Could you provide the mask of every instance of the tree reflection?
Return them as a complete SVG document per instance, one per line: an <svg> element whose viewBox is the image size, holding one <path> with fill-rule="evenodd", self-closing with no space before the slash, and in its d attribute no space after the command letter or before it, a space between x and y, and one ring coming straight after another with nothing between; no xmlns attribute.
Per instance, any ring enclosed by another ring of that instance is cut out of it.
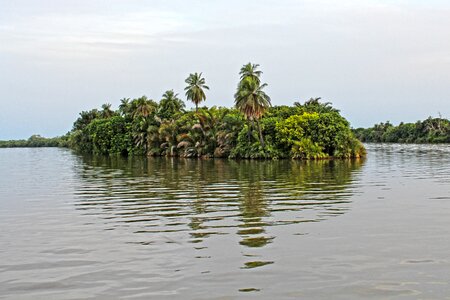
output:
<svg viewBox="0 0 450 300"><path fill-rule="evenodd" d="M203 160L172 158L113 158L89 156L80 156L78 165L75 170L81 180L76 192L79 199L77 207L82 210L88 210L105 219L112 228L132 224L135 233L147 233L146 237L151 238L153 233L163 233L172 235L174 239L187 238L188 242L200 243L208 237L220 234L238 234L240 247L261 248L276 239L267 230L273 226L291 225L306 222L316 222L345 213L350 207L354 176L363 165L363 160L281 161L251 161Z"/></svg>

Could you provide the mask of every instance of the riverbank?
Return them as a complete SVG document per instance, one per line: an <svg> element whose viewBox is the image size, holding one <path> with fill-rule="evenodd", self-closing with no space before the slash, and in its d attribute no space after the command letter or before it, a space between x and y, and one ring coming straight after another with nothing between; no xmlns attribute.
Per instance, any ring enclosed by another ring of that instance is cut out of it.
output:
<svg viewBox="0 0 450 300"><path fill-rule="evenodd" d="M63 136L59 137L49 138L43 137L39 135L32 135L29 139L11 140L0 140L0 148L24 148L45 147L68 147L68 135Z"/></svg>

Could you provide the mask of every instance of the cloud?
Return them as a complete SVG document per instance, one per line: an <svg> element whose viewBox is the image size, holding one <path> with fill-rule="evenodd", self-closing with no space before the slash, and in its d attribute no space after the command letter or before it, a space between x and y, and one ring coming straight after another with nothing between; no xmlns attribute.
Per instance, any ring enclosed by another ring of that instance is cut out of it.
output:
<svg viewBox="0 0 450 300"><path fill-rule="evenodd" d="M241 65L249 61L260 63L274 104L288 104L321 95L326 101L331 101L357 126L367 126L380 121L412 121L440 112L448 116L450 112L447 104L450 93L450 13L449 4L443 1L424 1L320 0L264 0L165 1L75 0L3 1L0 16L0 67L0 99L4 105L0 137L14 132L15 115L25 106L32 107L33 112L27 115L27 123L20 133L52 135L64 133L79 111L98 106L105 102L116 102L123 97L132 97L144 94L156 99L167 89L182 91L185 77L192 71L203 71L211 89L208 93L208 105L232 105L238 70ZM48 120L43 128L41 118ZM36 132L36 128L42 128L45 132Z"/></svg>
<svg viewBox="0 0 450 300"><path fill-rule="evenodd" d="M192 27L190 23L184 22L183 17L175 13L154 10L148 11L109 15L101 14L70 14L58 15L53 13L34 16L19 16L10 21L12 25L0 25L0 35L3 41L0 51L4 52L25 54L29 52L34 53L38 52L43 55L49 55L53 58L67 54L67 52L84 54L85 52L101 55L129 50L149 45L156 42L159 36L173 32L182 32Z"/></svg>

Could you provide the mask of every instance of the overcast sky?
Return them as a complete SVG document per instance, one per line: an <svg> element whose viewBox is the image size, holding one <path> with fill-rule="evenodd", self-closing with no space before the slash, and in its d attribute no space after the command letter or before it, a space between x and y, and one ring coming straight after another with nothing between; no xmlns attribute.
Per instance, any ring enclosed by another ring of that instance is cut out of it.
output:
<svg viewBox="0 0 450 300"><path fill-rule="evenodd" d="M48 136L62 135L70 130L80 111L98 107L107 102L117 107L121 98L145 95L157 101L167 89L174 89L184 99L184 80L190 72L203 72L209 86L206 105L232 106L240 66L248 62L259 63L263 72L263 81L268 83L267 91L274 105L287 104L316 97L332 102L351 123L353 127L368 126L387 120L396 123L403 121L411 122L441 113L443 117L450 117L450 1L380 1L358 0L319 1L279 0L270 1L254 0L210 0L206 1L174 0L151 1L123 0L0 0L0 139L26 138L33 134Z"/></svg>

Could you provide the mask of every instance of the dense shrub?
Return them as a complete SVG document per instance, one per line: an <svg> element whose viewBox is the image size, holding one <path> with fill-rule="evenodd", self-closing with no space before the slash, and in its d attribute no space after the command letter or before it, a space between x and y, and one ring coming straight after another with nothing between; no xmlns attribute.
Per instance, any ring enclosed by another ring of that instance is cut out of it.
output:
<svg viewBox="0 0 450 300"><path fill-rule="evenodd" d="M326 112L322 113L314 112L306 112L297 115L293 115L285 120L278 122L276 127L278 140L282 143L289 145L291 153L290 156L296 158L312 158L317 159L331 157L358 157L365 154L363 146L356 140L352 133L348 122L336 112Z"/></svg>

